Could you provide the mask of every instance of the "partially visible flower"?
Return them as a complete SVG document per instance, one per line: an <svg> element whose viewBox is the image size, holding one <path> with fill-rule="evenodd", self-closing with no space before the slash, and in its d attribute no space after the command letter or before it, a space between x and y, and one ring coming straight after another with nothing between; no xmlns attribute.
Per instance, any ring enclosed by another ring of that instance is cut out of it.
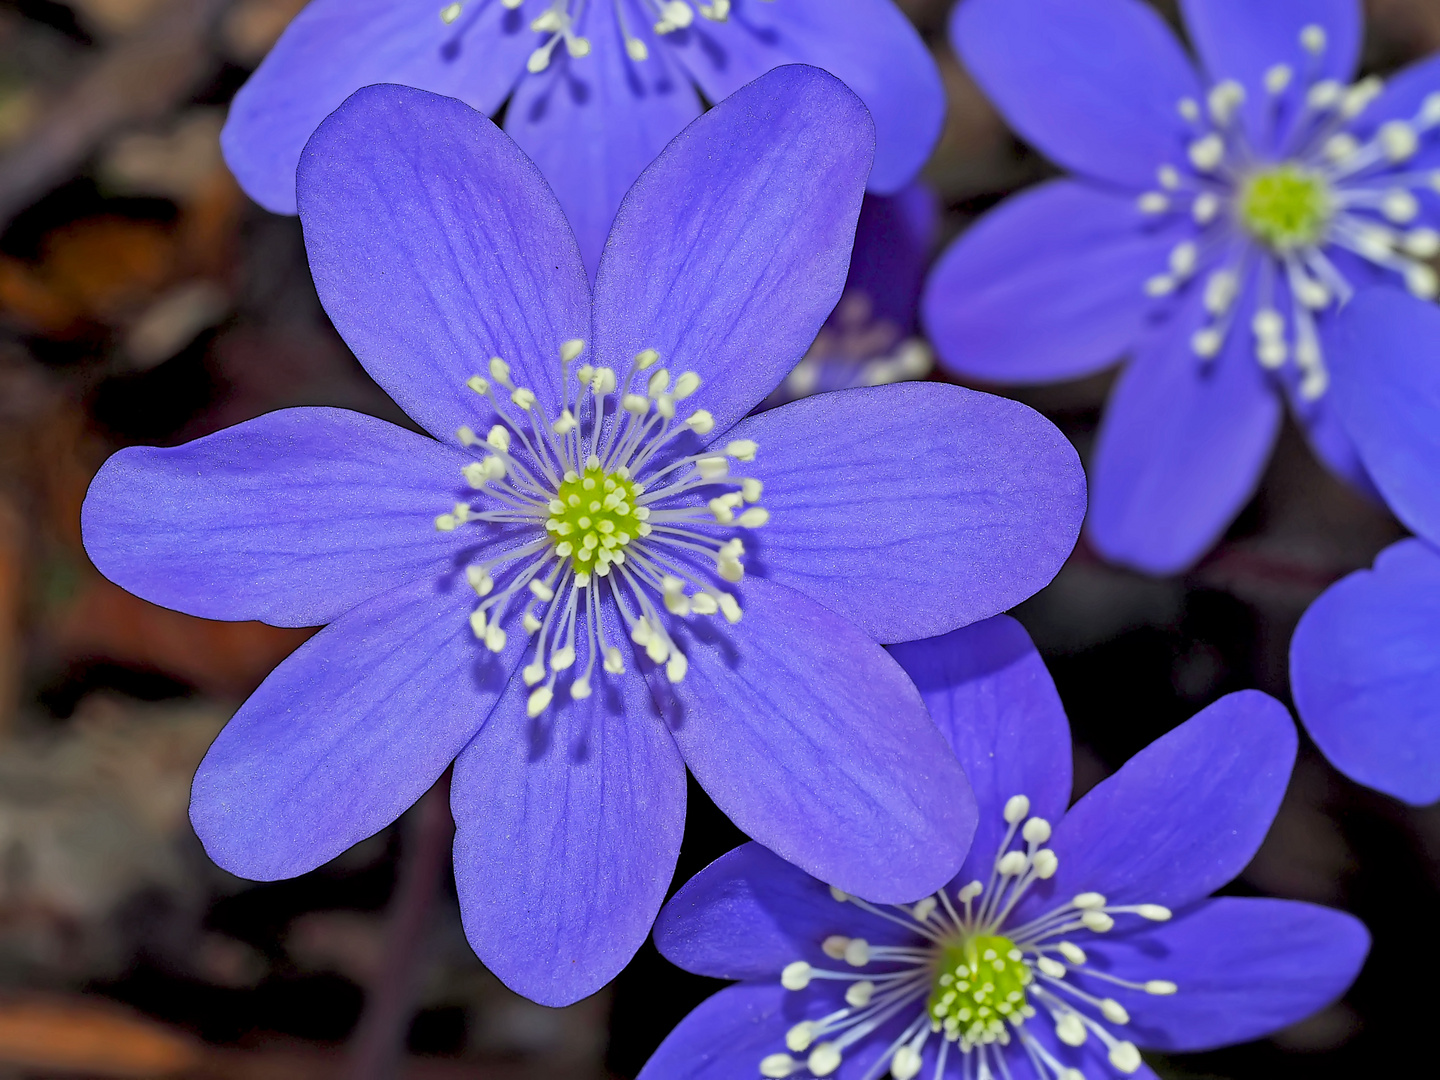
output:
<svg viewBox="0 0 1440 1080"><path fill-rule="evenodd" d="M801 355L841 293L873 143L863 104L833 76L798 64L769 72L697 120L647 169L622 206L592 291L562 210L534 166L492 122L458 101L395 85L362 89L316 131L299 168L300 211L311 269L328 314L368 371L431 438L341 409L285 409L179 447L124 449L101 468L83 508L86 549L104 574L142 597L203 617L328 626L277 668L217 738L195 778L191 819L214 860L246 878L275 879L309 871L394 819L455 760L456 876L467 931L482 961L511 986L549 1005L574 1001L606 983L642 943L671 879L683 827L686 767L745 832L797 862L875 900L905 899L936 887L962 860L974 814L967 786L906 677L876 642L927 636L1008 608L1046 583L1070 552L1084 509L1083 476L1073 449L1046 419L1014 402L936 384L828 394L745 419Z"/></svg>
<svg viewBox="0 0 1440 1080"><path fill-rule="evenodd" d="M1143 1063L1138 1047L1169 1051L1201 1050L1257 1038L1303 1018L1338 998L1355 978L1369 947L1364 926L1347 914L1303 903L1273 899L1205 898L1241 870L1258 848L1282 799L1297 748L1294 726L1278 702L1253 690L1226 696L1147 748L1066 811L1071 784L1070 733L1053 684L1022 628L1002 616L940 638L894 648L971 779L981 811L975 842L960 874L934 895L909 905L874 905L825 885L752 843L723 856L680 889L662 912L654 934L661 953L688 971L742 982L713 996L681 1022L642 1071L641 1080L719 1080L746 1076L913 1080L1080 1080L1153 1073Z"/></svg>
<svg viewBox="0 0 1440 1080"><path fill-rule="evenodd" d="M1354 572L1327 590L1301 618L1290 647L1291 683L1298 713L1318 747L1334 765L1351 778L1416 805L1440 801L1440 309L1417 306L1396 290L1377 288L1359 296L1340 318L1339 333L1344 347L1338 351L1334 375L1339 412L1365 466L1394 513L1418 536L1387 547L1371 569Z"/></svg>
<svg viewBox="0 0 1440 1080"><path fill-rule="evenodd" d="M1182 571L1209 550L1253 493L1280 428L1285 401L1324 463L1364 491L1371 485L1336 417L1328 370L1334 314L1359 287L1387 280L1408 288L1416 306L1437 296L1437 276L1430 262L1440 251L1440 57L1398 73L1388 85L1371 76L1351 85L1363 30L1359 0L1182 0L1180 6L1205 72L1198 72L1156 12L1139 0L964 0L953 17L952 38L973 74L1020 134L1078 178L1052 181L1008 201L960 238L937 265L925 301L925 322L942 364L953 371L1007 383L1044 382L1086 375L1132 354L1109 399L1092 464L1091 541L1108 558L1155 574Z"/></svg>
<svg viewBox="0 0 1440 1080"><path fill-rule="evenodd" d="M311 0L235 98L221 141L227 161L247 193L273 212L295 213L295 169L306 141L321 121L355 90L372 83L398 83L459 98L486 114L505 109L504 127L541 170L571 222L592 281L616 209L641 170L702 110L701 95L715 103L770 69L787 63L813 64L841 78L862 98L876 121L876 159L869 186L888 193L905 185L925 162L940 132L945 94L933 59L913 27L890 0L520 0Z"/></svg>
<svg viewBox="0 0 1440 1080"><path fill-rule="evenodd" d="M938 224L938 201L927 185L918 181L893 196L867 194L861 208L849 274L842 297L804 357L762 407L769 407L816 393L923 378L933 367L933 355L928 344L918 336L918 310L922 283L931 256Z"/></svg>

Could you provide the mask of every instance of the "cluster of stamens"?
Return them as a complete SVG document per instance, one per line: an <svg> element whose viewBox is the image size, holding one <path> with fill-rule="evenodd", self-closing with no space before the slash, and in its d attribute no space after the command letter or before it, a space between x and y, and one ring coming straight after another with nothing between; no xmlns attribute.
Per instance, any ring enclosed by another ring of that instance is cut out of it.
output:
<svg viewBox="0 0 1440 1080"><path fill-rule="evenodd" d="M547 70L558 44L563 43L569 56L579 59L588 56L591 50L591 41L577 32L576 26L587 0L550 0L549 6L531 22L531 30L548 35L527 59L527 69L532 75ZM713 0L709 3L691 0L638 0L641 9L653 19L652 28L657 35L664 35L688 28L693 24L696 13L711 21L722 22L728 19L732 0ZM647 60L649 53L645 42L631 33L622 10L623 0L612 0L614 15L629 58L638 62ZM440 18L447 25L455 23L464 12L465 4L457 0L440 9ZM500 0L510 10L519 9L524 0Z"/></svg>
<svg viewBox="0 0 1440 1080"><path fill-rule="evenodd" d="M874 1080L888 1070L894 1080L912 1080L923 1070L925 1045L933 1037L938 1041L933 1078L941 1080L951 1053L964 1054L966 1078L1000 1080L1011 1075L1004 1053L1024 1053L1040 1080L1086 1080L1080 1070L1062 1063L1028 1025L1044 1010L1062 1044L1078 1048L1093 1036L1104 1045L1110 1065L1125 1074L1135 1073L1142 1061L1136 1046L1109 1029L1129 1023L1129 1014L1117 1000L1095 996L1066 978L1072 974L1155 995L1175 994L1177 985L1164 979L1135 983L1090 966L1084 949L1069 938L1077 934L1106 934L1123 915L1158 922L1170 919L1170 910L1155 904L1111 905L1100 893L1086 892L1021 925L1007 925L1020 901L1034 883L1052 878L1059 865L1054 851L1045 847L1052 829L1045 819L1029 816L1030 799L1017 794L1004 805L1007 831L987 884L976 880L957 890L954 900L943 890L910 906L877 906L832 888L832 897L910 931L912 939L900 945L873 945L865 939L831 935L820 946L827 957L847 967L832 969L797 960L785 967L780 980L787 990L802 992L817 980L845 983L844 1006L822 1017L793 1025L786 1034L787 1050L765 1056L758 1067L762 1077L829 1076L838 1069L847 1052L882 1027L909 1017L863 1080ZM1025 846L1011 850L1018 832Z"/></svg>
<svg viewBox="0 0 1440 1080"><path fill-rule="evenodd" d="M1322 27L1310 25L1300 33L1301 71L1281 62L1264 76L1266 131L1248 131L1244 111L1246 88L1229 79L1211 86L1203 103L1187 97L1177 104L1180 114L1193 130L1187 148L1188 170L1165 164L1158 171L1158 188L1139 197L1140 210L1151 215L1189 214L1202 229L1199 241L1183 241L1170 251L1167 268L1146 281L1145 292L1152 297L1168 296L1209 266L1202 293L1208 320L1192 337L1193 352L1205 361L1218 355L1232 330L1241 287L1254 276L1258 300L1250 325L1256 358L1266 369L1278 369L1294 358L1303 400L1319 399L1329 384L1314 316L1349 299L1354 288L1324 249L1336 246L1398 275L1415 296L1432 300L1440 291L1440 277L1429 263L1440 251L1440 231L1415 224L1422 208L1415 190L1440 190L1440 170L1404 170L1440 123L1440 92L1430 94L1412 119L1386 121L1363 143L1346 129L1379 96L1384 84L1372 76L1350 86L1318 76L1328 40ZM1291 109L1287 93L1298 76L1305 81L1298 105ZM1289 313L1280 311L1280 282L1289 294ZM1274 155L1259 156L1256 144L1276 144Z"/></svg>
<svg viewBox="0 0 1440 1080"><path fill-rule="evenodd" d="M853 290L842 297L831 320L823 327L805 355L787 377L779 394L785 399L794 399L820 392L863 386L876 386L925 377L933 367L933 352L923 339L905 336L901 328L890 320L876 316L870 296Z"/></svg>
<svg viewBox="0 0 1440 1080"><path fill-rule="evenodd" d="M731 462L753 462L758 448L752 440L731 440L722 449L685 454L679 440L709 435L715 420L702 408L677 423L677 404L695 393L701 380L691 371L673 380L653 348L636 355L622 380L609 367L571 366L585 348L577 338L561 347L563 397L559 416L547 424L539 414L535 392L513 383L509 365L498 356L489 362L489 378L473 375L466 385L489 401L497 420L483 439L467 426L458 430L459 441L481 455L461 469L467 484L488 496L491 506L480 509L462 501L434 521L441 532L476 522L490 531L494 553L466 567L466 578L481 599L470 619L475 636L494 652L503 651L509 638L505 626L519 608L522 627L535 638L534 658L521 672L530 692L528 714L536 717L553 702L558 678L568 678L571 698L589 698L597 665L612 676L624 673L624 656L606 636L600 613L602 603L611 604L635 644L676 683L684 679L689 663L671 631L670 618L719 614L732 624L741 620L741 605L718 582L737 583L743 579L744 542L730 532L765 525L769 513L757 505L763 486L757 478L731 476Z"/></svg>

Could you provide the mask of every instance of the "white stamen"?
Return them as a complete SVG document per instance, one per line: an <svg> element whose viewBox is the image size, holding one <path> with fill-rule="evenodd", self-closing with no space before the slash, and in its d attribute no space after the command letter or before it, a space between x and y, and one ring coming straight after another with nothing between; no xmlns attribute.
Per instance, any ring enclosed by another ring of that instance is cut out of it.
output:
<svg viewBox="0 0 1440 1080"><path fill-rule="evenodd" d="M1225 153L1225 143L1219 135L1211 133L1191 143L1188 149L1188 155L1193 167L1202 172L1212 172L1222 163Z"/></svg>
<svg viewBox="0 0 1440 1080"><path fill-rule="evenodd" d="M1320 26L1316 24L1308 24L1301 30L1299 38L1301 46L1313 56L1319 56L1325 51L1327 43L1326 31Z"/></svg>

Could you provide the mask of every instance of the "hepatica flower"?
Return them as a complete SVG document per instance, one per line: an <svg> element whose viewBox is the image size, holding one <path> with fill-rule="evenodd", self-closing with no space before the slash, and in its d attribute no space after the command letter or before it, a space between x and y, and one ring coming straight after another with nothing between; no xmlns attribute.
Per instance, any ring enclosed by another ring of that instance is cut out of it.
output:
<svg viewBox="0 0 1440 1080"><path fill-rule="evenodd" d="M933 355L927 343L917 335L921 286L933 251L938 225L937 198L925 183L918 181L892 196L868 194L862 203L849 273L842 297L807 352L765 404L771 406L819 392L922 378L933 368Z"/></svg>
<svg viewBox="0 0 1440 1080"><path fill-rule="evenodd" d="M1275 440L1286 402L1324 462L1364 490L1370 483L1336 417L1329 375L1334 315L1362 285L1391 281L1420 301L1434 299L1438 280L1428 261L1440 251L1440 61L1430 60L1400 73L1387 86L1372 77L1351 83L1361 43L1361 10L1356 0L1182 0L1180 7L1202 65L1198 72L1157 14L1140 0L965 0L952 18L952 39L976 78L1021 135L1077 177L1049 182L1002 204L944 254L928 288L924 316L941 362L953 371L1009 383L1041 382L1083 376L1131 354L1109 400L1092 463L1091 540L1106 557L1157 574L1185 569L1205 553L1250 498Z"/></svg>
<svg viewBox="0 0 1440 1080"><path fill-rule="evenodd" d="M316 287L335 324L367 369L429 437L341 409L285 409L176 448L122 450L100 470L83 511L87 549L102 572L140 596L202 617L328 626L282 664L236 714L199 767L191 818L213 859L240 876L270 880L309 871L396 818L455 760L456 877L467 931L481 959L513 988L552 1005L598 990L643 942L672 874L684 818L685 766L748 834L857 894L886 901L918 897L946 879L963 857L974 814L966 783L904 674L875 642L927 636L1005 609L1046 583L1070 550L1083 512L1083 477L1073 450L1039 414L1000 399L934 384L828 394L744 420L802 354L840 294L873 143L863 104L831 75L790 65L767 74L696 121L649 168L623 204L592 291L562 210L534 166L487 118L457 101L394 85L362 89L318 129L299 166L299 210Z"/></svg>
<svg viewBox="0 0 1440 1080"><path fill-rule="evenodd" d="M742 981L707 1000L678 1026L641 1073L641 1080L718 1080L737 1076L997 1080L1088 1080L1125 1075L1153 1076L1137 1049L1198 1050L1253 1039L1304 1017L1339 997L1353 980L1369 947L1365 929L1349 915L1296 901L1205 897L1240 871L1263 839L1287 785L1296 749L1295 728L1279 703L1253 690L1225 697L1150 746L1066 811L1071 785L1071 742L1060 702L1043 664L1019 624L1004 615L946 636L896 647L893 652L915 682L974 786L980 815L975 841L959 874L932 896L901 906L870 903L818 881L752 843L723 856L684 886L662 912L654 934L662 954L689 971Z"/></svg>
<svg viewBox="0 0 1440 1080"><path fill-rule="evenodd" d="M505 0L311 0L235 98L221 141L227 161L245 190L264 207L283 214L296 212L296 165L306 141L322 119L358 88L379 82L404 84L458 98L490 115L505 107L504 127L544 174L571 222L592 279L616 209L639 173L702 108L701 96L714 103L777 65L802 62L831 71L860 95L876 121L876 157L869 183L878 192L894 192L910 180L927 158L940 132L945 100L937 69L919 35L890 0Z"/></svg>
<svg viewBox="0 0 1440 1080"><path fill-rule="evenodd" d="M1355 442L1364 465L1395 514L1418 535L1383 550L1372 569L1355 572L1327 590L1301 618L1291 645L1291 682L1297 710L1318 747L1347 776L1416 805L1440 799L1440 527L1440 309L1413 306L1398 290L1374 289L1358 297L1341 318L1339 332L1343 345L1333 373L1342 419Z"/></svg>

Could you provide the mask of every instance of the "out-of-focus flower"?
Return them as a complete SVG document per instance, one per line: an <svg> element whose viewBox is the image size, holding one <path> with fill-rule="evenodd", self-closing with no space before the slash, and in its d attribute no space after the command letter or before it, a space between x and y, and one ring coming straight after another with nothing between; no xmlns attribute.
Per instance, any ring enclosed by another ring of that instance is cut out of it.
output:
<svg viewBox="0 0 1440 1080"><path fill-rule="evenodd" d="M548 1005L580 999L613 977L644 939L672 875L684 820L685 766L745 832L860 895L888 901L934 889L961 861L974 816L967 786L905 676L876 643L930 636L1007 608L1048 582L1070 551L1084 511L1083 476L1073 449L1043 417L1010 401L942 385L909 385L832 393L745 419L803 353L841 292L873 142L863 104L834 77L798 64L773 71L703 115L647 169L621 208L592 292L562 210L535 167L496 126L460 102L396 85L362 89L318 129L299 167L300 214L318 294L364 367L432 439L342 409L286 409L173 449L125 449L101 469L84 506L86 547L102 573L147 599L205 617L327 627L278 668L217 739L196 778L191 820L215 861L244 877L272 879L309 871L394 819L454 760L457 884L471 941L485 964L514 988Z"/></svg>
<svg viewBox="0 0 1440 1080"><path fill-rule="evenodd" d="M1338 423L1327 371L1334 314L1360 286L1392 279L1425 301L1437 295L1437 277L1428 261L1440 252L1440 206L1434 189L1440 158L1440 59L1402 71L1387 85L1371 77L1349 85L1359 53L1363 18L1356 0L1183 0L1181 7L1204 68L1198 73L1158 14L1138 0L966 0L951 22L954 40L972 72L1021 135L1078 177L1049 182L1004 204L969 231L943 256L929 284L924 316L942 364L957 372L1016 384L1082 376L1132 354L1111 395L1095 451L1090 536L1097 549L1112 560L1158 574L1183 570L1205 553L1250 498L1275 441L1286 399L1322 461L1364 490L1370 483Z"/></svg>
<svg viewBox="0 0 1440 1080"><path fill-rule="evenodd" d="M222 140L227 159L244 189L271 211L295 213L295 165L312 130L352 92L370 83L393 82L454 96L489 114L506 105L504 127L546 176L574 229L591 278L621 199L644 167L702 108L700 93L714 103L777 65L800 62L828 69L860 95L876 121L876 158L869 185L878 192L893 192L912 179L933 148L943 120L944 96L935 63L913 27L890 0L510 0L311 0L237 96Z"/></svg>
<svg viewBox="0 0 1440 1080"><path fill-rule="evenodd" d="M1301 618L1290 647L1291 681L1297 711L1316 744L1335 766L1353 779L1416 805L1440 801L1440 309L1416 305L1398 290L1377 288L1359 296L1340 317L1334 377L1337 408L1364 464L1391 509L1417 536L1383 550L1371 570L1356 571L1327 590Z"/></svg>
<svg viewBox="0 0 1440 1080"><path fill-rule="evenodd" d="M917 336L920 292L937 231L938 207L934 194L925 183L917 181L893 196L867 194L861 208L849 274L841 300L803 358L766 402L767 407L830 390L886 384L925 377L933 367L933 355L927 343Z"/></svg>
<svg viewBox="0 0 1440 1080"><path fill-rule="evenodd" d="M1297 750L1294 726L1278 702L1253 690L1227 696L1154 743L1066 811L1071 784L1071 742L1054 684L1022 628L1002 616L940 638L895 648L970 778L980 807L979 827L966 865L944 889L911 905L875 905L827 886L752 843L723 856L683 887L661 913L655 933L660 952L689 971L743 982L711 997L678 1026L641 1073L642 1080L718 1080L731 1077L859 1077L1067 1080L1132 1075L1154 1078L1136 1049L1198 1050L1254 1039L1294 1022L1334 1001L1354 979L1369 947L1366 930L1347 914L1295 901L1206 897L1240 871L1258 848L1280 803Z"/></svg>

